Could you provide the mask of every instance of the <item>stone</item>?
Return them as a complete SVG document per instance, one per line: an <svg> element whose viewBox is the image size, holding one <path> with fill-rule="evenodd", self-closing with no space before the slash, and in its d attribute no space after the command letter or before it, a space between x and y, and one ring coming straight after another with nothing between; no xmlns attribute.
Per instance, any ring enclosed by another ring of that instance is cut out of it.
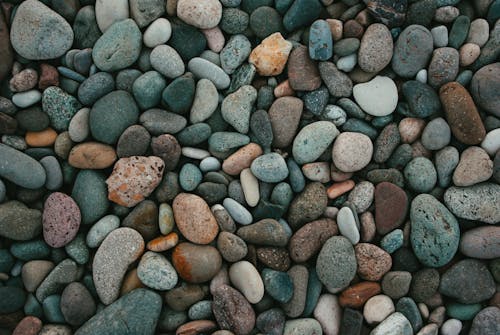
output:
<svg viewBox="0 0 500 335"><path fill-rule="evenodd" d="M120 292L121 284L129 265L139 258L144 249L144 241L141 235L133 229L124 227L116 229L109 233L99 247L94 257L92 269L93 269L93 279L97 293L100 299L104 304L108 305L114 302L118 297Z"/></svg>
<svg viewBox="0 0 500 335"><path fill-rule="evenodd" d="M4 144L0 144L0 156L5 157L0 164L0 176L10 181L19 186L30 189L36 189L43 186L46 181L46 174L42 165L34 159L22 152L12 148Z"/></svg>
<svg viewBox="0 0 500 335"><path fill-rule="evenodd" d="M252 51L248 59L249 63L254 65L258 73L263 76L273 76L281 74L283 71L287 62L289 55L292 49L292 43L284 39L281 33L277 32L267 37L254 49Z"/></svg>
<svg viewBox="0 0 500 335"><path fill-rule="evenodd" d="M96 142L84 142L73 147L70 152L68 158L68 163L73 167L81 169L104 169L113 165L117 158L116 152L112 146Z"/></svg>
<svg viewBox="0 0 500 335"><path fill-rule="evenodd" d="M225 198L223 202L223 206L235 222L243 225L247 225L252 223L253 219L252 215L242 204L235 200L231 198ZM243 203L244 194L242 194L242 201ZM229 196L231 193L231 189L229 189ZM240 189L242 193L242 189L240 188ZM240 187L240 185L237 186Z"/></svg>
<svg viewBox="0 0 500 335"><path fill-rule="evenodd" d="M96 19L95 7L89 5L81 8L76 15L73 22L74 39L74 43L76 47L81 49L88 48L92 47L99 38L101 36L101 32Z"/></svg>
<svg viewBox="0 0 500 335"><path fill-rule="evenodd" d="M147 130L143 126L137 125L132 125L126 129L120 136L117 143L116 152L117 156L121 158L123 157L140 156L144 155L147 151L150 145L151 140L151 136Z"/></svg>
<svg viewBox="0 0 500 335"><path fill-rule="evenodd" d="M121 158L115 163L112 174L106 181L108 188L108 199L122 206L129 207L133 207L151 194L161 181L164 170L164 163L160 158L153 156L148 157L142 156L133 156L129 158Z"/></svg>
<svg viewBox="0 0 500 335"><path fill-rule="evenodd" d="M342 132L336 139L333 145L332 152L332 158L333 162L338 169L344 172L354 172L363 169L371 161L373 150L373 145L369 137L361 133L349 132Z"/></svg>
<svg viewBox="0 0 500 335"><path fill-rule="evenodd" d="M303 110L303 101L294 97L281 97L274 101L269 110L269 118L271 123L273 135L273 146L279 148L283 148L291 144L295 136Z"/></svg>
<svg viewBox="0 0 500 335"><path fill-rule="evenodd" d="M492 332L490 333L495 333L500 331L500 309L494 306L490 306L483 309L474 317L470 330L470 335L477 335Z"/></svg>
<svg viewBox="0 0 500 335"><path fill-rule="evenodd" d="M320 323L316 319L312 318L298 318L300 319L289 320L285 322L285 326L283 331L283 335L297 335L301 334L306 335L323 334L322 327Z"/></svg>
<svg viewBox="0 0 500 335"><path fill-rule="evenodd" d="M31 293L35 292L39 285L50 272L54 268L54 264L52 262L44 260L33 260L27 262L23 265L21 274L24 287L27 291Z"/></svg>
<svg viewBox="0 0 500 335"><path fill-rule="evenodd" d="M481 148L473 146L463 151L460 157L460 160L453 174L453 183L457 186L463 186L461 187L469 186L489 180L493 173L493 162L488 155L488 153Z"/></svg>
<svg viewBox="0 0 500 335"><path fill-rule="evenodd" d="M153 107L159 104L161 100L162 91L163 91L166 85L166 81L161 74L155 71L148 71L136 79L133 84L132 88L132 92L137 103L141 109L145 110Z"/></svg>
<svg viewBox="0 0 500 335"><path fill-rule="evenodd" d="M406 78L411 78L415 76L417 72L426 67L431 57L433 49L433 39L431 34L423 25L410 25L403 30L399 35L394 46L394 55L392 59L392 69L400 76Z"/></svg>
<svg viewBox="0 0 500 335"><path fill-rule="evenodd" d="M496 93L500 86L500 82L498 79L498 75L500 72L500 64L499 62L487 65L479 69L472 78L470 85L470 91L476 103L481 107L490 113L498 117L500 116L500 105L495 100Z"/></svg>
<svg viewBox="0 0 500 335"><path fill-rule="evenodd" d="M308 289L309 281L309 272L307 268L303 265L294 265L286 272L292 280L293 286L293 295L290 301L282 305L283 310L288 317L295 318L301 315L304 311L307 300Z"/></svg>
<svg viewBox="0 0 500 335"><path fill-rule="evenodd" d="M197 195L185 193L181 193L175 198L172 206L176 224L183 236L192 242L200 244L207 244L213 241L217 235L218 231L218 225L216 220L205 201Z"/></svg>
<svg viewBox="0 0 500 335"><path fill-rule="evenodd" d="M171 289L177 284L178 278L176 271L169 261L161 254L150 251L147 251L142 257L137 268L137 273L138 277L143 284L153 289L163 291Z"/></svg>
<svg viewBox="0 0 500 335"><path fill-rule="evenodd" d="M376 324L381 322L395 312L395 307L393 302L388 296L384 295L376 295L367 301L363 308L363 315L365 319L368 324Z"/></svg>
<svg viewBox="0 0 500 335"><path fill-rule="evenodd" d="M225 89L229 87L230 83L230 78L220 67L213 63L209 61L199 57L195 57L190 60L188 64L188 68L197 78L202 79L204 78L210 80L214 84L217 89Z"/></svg>
<svg viewBox="0 0 500 335"><path fill-rule="evenodd" d="M439 117L429 122L424 129L421 139L422 144L426 149L431 150L439 150L443 148L450 143L451 136L451 132L450 128L444 119Z"/></svg>
<svg viewBox="0 0 500 335"><path fill-rule="evenodd" d="M407 1L383 0L371 0L366 3L368 10L373 17L377 20L390 27L396 27L402 25L405 19L408 3Z"/></svg>
<svg viewBox="0 0 500 335"><path fill-rule="evenodd" d="M299 0L292 3L286 12L283 18L283 24L285 29L290 32L307 25L311 23L318 18L322 9L322 4L318 0L310 1Z"/></svg>
<svg viewBox="0 0 500 335"><path fill-rule="evenodd" d="M377 230L382 235L386 234L399 226L404 222L408 209L408 201L407 196L403 189L389 182L380 182L375 189L375 219Z"/></svg>
<svg viewBox="0 0 500 335"><path fill-rule="evenodd" d="M415 254L421 263L431 267L439 267L448 263L453 257L458 249L460 234L459 227L457 221L451 212L441 203L432 196L427 194L420 194L412 201L410 213L411 229L410 237L413 249ZM436 237L431 241L427 238L430 234Z"/></svg>
<svg viewBox="0 0 500 335"><path fill-rule="evenodd" d="M383 276L386 273L391 269L392 261L390 254L375 245L367 243L359 243L355 245L355 254L357 261L357 271L359 276L363 279L373 281L379 281Z"/></svg>
<svg viewBox="0 0 500 335"><path fill-rule="evenodd" d="M353 308L359 308L363 307L368 300L374 296L380 294L381 288L379 284L374 282L370 282L364 281L365 282L360 282L349 287L342 292L339 298L339 302L342 307Z"/></svg>
<svg viewBox="0 0 500 335"><path fill-rule="evenodd" d="M495 246L500 239L500 231L498 227L488 226L483 226L468 230L461 236L460 245L460 251L466 256L479 259L490 259L497 258L500 252Z"/></svg>
<svg viewBox="0 0 500 335"><path fill-rule="evenodd" d="M480 53L480 47L475 44L471 43L466 43L461 47L459 51L460 65L462 67L466 67L470 65L479 57Z"/></svg>
<svg viewBox="0 0 500 335"><path fill-rule="evenodd" d="M45 200L42 219L43 225L43 236L46 243L52 247L57 248L64 246L74 239L80 227L81 217L80 211L75 201L66 194L58 192L54 192Z"/></svg>
<svg viewBox="0 0 500 335"><path fill-rule="evenodd" d="M307 184L303 191L292 201L288 211L288 222L294 231L299 228L305 223L313 221L322 215L327 206L328 199L325 188L320 182L313 182L308 184Z"/></svg>
<svg viewBox="0 0 500 335"><path fill-rule="evenodd" d="M354 277L357 269L355 253L351 243L347 238L338 236L333 236L325 242L318 256L316 264L316 270L319 280L325 285L329 292L336 293L348 286Z"/></svg>
<svg viewBox="0 0 500 335"><path fill-rule="evenodd" d="M376 23L369 26L366 30L363 36L358 53L358 64L362 70L370 73L382 71L391 61L393 50L393 41L389 30L385 25Z"/></svg>
<svg viewBox="0 0 500 335"><path fill-rule="evenodd" d="M342 207L339 211L336 218L340 234L348 238L353 245L355 245L359 242L360 238L360 234L358 229L356 223L355 217L352 211L349 207Z"/></svg>
<svg viewBox="0 0 500 335"><path fill-rule="evenodd" d="M239 290L245 297L247 301L253 304L257 303L263 298L264 294L264 284L260 275L257 270L250 262L246 261L240 261L233 264L229 269L229 277L231 281L235 288Z"/></svg>
<svg viewBox="0 0 500 335"><path fill-rule="evenodd" d="M55 86L52 86L44 90L42 98L42 104L43 110L49 117L51 126L57 131L60 132L67 130L70 122L73 117L81 107L81 105L75 97L69 94L60 88Z"/></svg>
<svg viewBox="0 0 500 335"><path fill-rule="evenodd" d="M421 156L413 159L407 164L404 170L404 176L406 179L410 188L417 192L422 193L430 192L436 184L437 180L437 173L434 166L431 161L427 158Z"/></svg>
<svg viewBox="0 0 500 335"><path fill-rule="evenodd" d="M329 62L320 62L318 66L321 78L325 83L331 95L338 98L345 97L349 97L353 93L352 80L346 74L339 70L333 63Z"/></svg>
<svg viewBox="0 0 500 335"><path fill-rule="evenodd" d="M72 282L64 290L61 295L60 308L65 320L71 325L76 326L80 326L94 315L96 311L96 306L92 296L88 289L82 284L78 282Z"/></svg>
<svg viewBox="0 0 500 335"><path fill-rule="evenodd" d="M63 260L53 268L51 272L45 277L36 290L35 296L38 301L44 301L48 296L56 294L62 291L65 286L70 283L76 280L79 277L77 264L71 259L68 258Z"/></svg>
<svg viewBox="0 0 500 335"><path fill-rule="evenodd" d="M308 54L308 50L304 45L299 45L290 52L288 63L288 78L290 86L293 90L304 91L312 91L320 87L321 83L321 78L316 64L311 60Z"/></svg>
<svg viewBox="0 0 500 335"><path fill-rule="evenodd" d="M89 224L96 221L106 214L110 203L107 200L107 192L104 175L99 172L90 170L81 170L77 175L74 182L71 196L75 201L80 209L82 221L83 224Z"/></svg>
<svg viewBox="0 0 500 335"><path fill-rule="evenodd" d="M99 28L104 33L113 23L127 19L129 16L129 9L128 2L123 0L107 1L100 0L96 1L95 8L95 19Z"/></svg>
<svg viewBox="0 0 500 335"><path fill-rule="evenodd" d="M266 218L255 223L242 227L237 230L237 235L242 238L245 242L253 244L270 246L283 247L287 244L289 237L285 229L282 224L275 220L270 218Z"/></svg>
<svg viewBox="0 0 500 335"><path fill-rule="evenodd" d="M379 324L371 333L373 335L394 335L398 334L405 335L409 335L413 333L412 325L405 316L401 313L395 312L388 317Z"/></svg>
<svg viewBox="0 0 500 335"><path fill-rule="evenodd" d="M142 28L149 25L149 27L154 23L156 19L163 15L165 13L166 7L164 3L160 0L149 0L145 1L133 0L129 2L131 17L135 20L138 26Z"/></svg>
<svg viewBox="0 0 500 335"><path fill-rule="evenodd" d="M190 0L179 0L177 3L177 16L182 20L188 24L200 29L208 29L216 27L219 23L222 17L222 4L217 0L210 0L202 3L194 2Z"/></svg>
<svg viewBox="0 0 500 335"><path fill-rule="evenodd" d="M309 163L317 160L321 155L330 145L339 133L339 132L333 123L326 121L319 121L310 124L301 129L294 139L292 151L295 161L299 164Z"/></svg>
<svg viewBox="0 0 500 335"><path fill-rule="evenodd" d="M161 44L153 49L150 55L150 61L153 68L164 76L172 79L181 76L185 71L185 65L177 51L169 45Z"/></svg>
<svg viewBox="0 0 500 335"><path fill-rule="evenodd" d="M163 110L163 109L152 108L142 113L139 120L144 127L153 135L168 136L173 136L169 134L175 134L185 128L187 121L183 116Z"/></svg>
<svg viewBox="0 0 500 335"><path fill-rule="evenodd" d="M254 159L250 167L253 174L256 178L264 182L273 183L279 182L285 179L289 174L287 166L285 161L282 156L277 153L270 153L258 157Z"/></svg>
<svg viewBox="0 0 500 335"><path fill-rule="evenodd" d="M41 2L36 0L29 0L18 7L12 22L10 36L12 45L15 51L24 58L34 60L42 60L58 58L64 54L69 50L73 43L74 36L72 28L64 18Z"/></svg>
<svg viewBox="0 0 500 335"><path fill-rule="evenodd" d="M2 286L0 289L0 295L1 299L0 308L0 313L4 314L8 314L13 313L21 309L25 302L26 298L26 294L21 288L13 286Z"/></svg>
<svg viewBox="0 0 500 335"><path fill-rule="evenodd" d="M332 35L329 24L324 20L317 20L312 23L310 28L309 35L309 55L311 59L321 61L325 61L331 58L333 54L333 42Z"/></svg>
<svg viewBox="0 0 500 335"><path fill-rule="evenodd" d="M213 295L214 297L212 308L215 318L221 329L231 330L236 335L245 335L251 332L255 325L255 314L249 302L236 290L227 285L223 285L216 289Z"/></svg>
<svg viewBox="0 0 500 335"><path fill-rule="evenodd" d="M481 147L491 156L495 155L495 154L500 148L500 129L499 131L498 128L492 130L487 133L484 139L481 144Z"/></svg>
<svg viewBox="0 0 500 335"><path fill-rule="evenodd" d="M12 200L0 204L0 236L14 240L29 240L39 235L42 230L42 214L39 210L30 208L16 200Z"/></svg>
<svg viewBox="0 0 500 335"><path fill-rule="evenodd" d="M377 76L369 82L358 84L353 87L353 94L354 98L360 107L367 113L374 116L385 116L391 114L396 108L398 97L396 85L393 80L388 77L381 76Z"/></svg>
<svg viewBox="0 0 500 335"><path fill-rule="evenodd" d="M500 189L499 185L491 183L483 183L467 187L451 187L447 189L444 195L444 202L451 212L460 218L470 220L475 220L491 224L499 223L500 217L500 211L495 204L500 200Z"/></svg>
<svg viewBox="0 0 500 335"><path fill-rule="evenodd" d="M384 276L381 284L382 292L387 295L393 299L398 299L408 294L410 286L412 280L412 276L410 272L404 271L388 271Z"/></svg>
<svg viewBox="0 0 500 335"><path fill-rule="evenodd" d="M196 91L190 112L190 119L191 123L197 123L202 122L211 117L217 108L219 96L218 95L217 89L211 81L207 79L200 79L196 85ZM178 99L178 95L174 98Z"/></svg>
<svg viewBox="0 0 500 335"><path fill-rule="evenodd" d="M220 60L222 69L227 73L230 74L234 73L239 66L247 59L251 51L251 43L244 35L240 34L239 35L235 35L230 38L220 53Z"/></svg>
<svg viewBox="0 0 500 335"><path fill-rule="evenodd" d="M157 293L143 288L139 288L125 295L110 305L99 312L84 324L76 331L75 335L88 335L93 334L97 331L111 333L128 333L128 332L147 335L154 335L156 326L160 313L162 305L162 299ZM124 317L117 320L117 315L121 315Z"/></svg>
<svg viewBox="0 0 500 335"><path fill-rule="evenodd" d="M250 122L250 116L253 105L257 98L257 92L255 88L249 85L243 86L235 92L230 94L222 101L221 108L221 112L223 119L237 131L244 134L248 133Z"/></svg>
<svg viewBox="0 0 500 335"><path fill-rule="evenodd" d="M203 33L194 27L190 25L184 24L178 21L172 24L172 35L168 42L170 46L176 50L184 61L188 62L187 61L197 56L201 56L202 52L206 49L207 41Z"/></svg>
<svg viewBox="0 0 500 335"><path fill-rule="evenodd" d="M37 335L40 331L42 328L42 324L41 320L34 316L26 316L18 323L16 327L12 333L14 335Z"/></svg>
<svg viewBox="0 0 500 335"><path fill-rule="evenodd" d="M453 134L459 141L469 145L479 144L484 139L486 132L473 100L467 90L457 82L451 82L441 86L439 94L445 112L446 118Z"/></svg>
<svg viewBox="0 0 500 335"><path fill-rule="evenodd" d="M14 92L21 92L29 90L34 88L38 82L38 74L34 69L28 68L23 70L12 77L9 83L9 88Z"/></svg>
<svg viewBox="0 0 500 335"><path fill-rule="evenodd" d="M118 21L111 25L96 42L92 51L92 56L94 63L100 70L110 72L124 69L136 62L140 55L142 44L142 35L136 23L131 19L124 19L126 20Z"/></svg>
<svg viewBox="0 0 500 335"><path fill-rule="evenodd" d="M159 235L158 222L158 207L154 201L148 200L144 200L137 205L122 221L121 226L131 228L139 232L146 241L150 240Z"/></svg>
<svg viewBox="0 0 500 335"><path fill-rule="evenodd" d="M438 291L442 294L455 299L460 303L469 304L478 303L492 297L495 292L495 284L491 274L483 263L477 260L471 259L465 259L456 263L447 270L442 276Z"/></svg>
<svg viewBox="0 0 500 335"><path fill-rule="evenodd" d="M457 77L459 69L459 54L457 50L448 46L443 48L439 48L434 50L431 61L428 67L428 81L429 85L435 88L441 87L442 85L453 81Z"/></svg>

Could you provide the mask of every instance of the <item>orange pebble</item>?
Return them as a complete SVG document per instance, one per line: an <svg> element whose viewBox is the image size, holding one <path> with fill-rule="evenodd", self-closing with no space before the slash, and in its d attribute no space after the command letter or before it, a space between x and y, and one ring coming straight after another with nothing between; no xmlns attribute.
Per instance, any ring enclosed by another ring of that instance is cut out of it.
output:
<svg viewBox="0 0 500 335"><path fill-rule="evenodd" d="M28 131L25 136L25 140L27 144L31 147L46 147L51 146L54 144L58 134L56 131L50 128L37 132Z"/></svg>
<svg viewBox="0 0 500 335"><path fill-rule="evenodd" d="M229 157L225 159L222 165L222 170L226 173L232 175L238 175L243 169L249 168L254 159L260 156L263 152L261 148L258 144L250 143L239 149Z"/></svg>
<svg viewBox="0 0 500 335"><path fill-rule="evenodd" d="M341 306L345 307L356 308L361 308L365 304L367 300L381 292L381 287L379 283L373 282L361 282L349 287L342 292L339 298L339 302Z"/></svg>
<svg viewBox="0 0 500 335"><path fill-rule="evenodd" d="M349 191L353 189L356 183L352 180L348 180L341 182L332 184L327 190L327 194L330 199L334 199Z"/></svg>
<svg viewBox="0 0 500 335"><path fill-rule="evenodd" d="M179 240L178 235L174 232L172 232L165 236L161 236L156 238L152 240L147 243L147 249L152 251L159 252L165 251L170 249L176 246Z"/></svg>
<svg viewBox="0 0 500 335"><path fill-rule="evenodd" d="M294 96L295 94L295 92L290 85L289 80L287 80L285 81L280 83L274 90L274 94L276 98L287 96Z"/></svg>

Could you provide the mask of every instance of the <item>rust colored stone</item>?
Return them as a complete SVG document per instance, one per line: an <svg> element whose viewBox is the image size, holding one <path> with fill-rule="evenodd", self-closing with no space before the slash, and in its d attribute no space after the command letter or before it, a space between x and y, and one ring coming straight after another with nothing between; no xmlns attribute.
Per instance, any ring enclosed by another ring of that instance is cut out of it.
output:
<svg viewBox="0 0 500 335"><path fill-rule="evenodd" d="M363 307L367 300L381 292L381 287L379 283L373 282L361 282L356 284L349 287L342 292L339 298L339 302L342 307L346 307L358 309Z"/></svg>

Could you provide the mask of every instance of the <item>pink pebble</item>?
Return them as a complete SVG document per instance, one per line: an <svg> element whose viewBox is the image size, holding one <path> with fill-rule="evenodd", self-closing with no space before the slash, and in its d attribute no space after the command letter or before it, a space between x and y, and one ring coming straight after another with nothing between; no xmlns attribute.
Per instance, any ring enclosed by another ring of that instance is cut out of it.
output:
<svg viewBox="0 0 500 335"><path fill-rule="evenodd" d="M45 202L42 219L43 225L43 233L44 239L49 246L56 248L63 247L75 238L81 222L81 215L79 207L71 197L63 193L55 192L50 195Z"/></svg>

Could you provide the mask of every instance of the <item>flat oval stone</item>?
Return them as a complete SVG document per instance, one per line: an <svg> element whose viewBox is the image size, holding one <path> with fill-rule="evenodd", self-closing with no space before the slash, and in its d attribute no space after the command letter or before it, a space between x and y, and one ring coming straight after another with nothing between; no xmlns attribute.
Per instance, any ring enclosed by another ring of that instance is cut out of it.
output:
<svg viewBox="0 0 500 335"><path fill-rule="evenodd" d="M356 308L360 308L372 297L376 295L380 294L381 288L379 283L373 282L364 281L353 285L349 287L343 291L339 298L339 302L342 307Z"/></svg>
<svg viewBox="0 0 500 335"><path fill-rule="evenodd" d="M332 150L332 158L333 162L338 169L344 172L354 172L363 169L371 160L373 152L373 145L369 137L361 133L353 132L342 132L335 140Z"/></svg>
<svg viewBox="0 0 500 335"><path fill-rule="evenodd" d="M211 280L219 271L222 265L222 258L217 249L211 246L194 244L187 242L183 242L176 246L172 254L172 263L180 277L191 283L202 283Z"/></svg>
<svg viewBox="0 0 500 335"><path fill-rule="evenodd" d="M317 160L333 141L340 132L339 132L334 124L328 121L318 121L310 124L301 129L294 139L292 151L295 161L299 164L309 163Z"/></svg>
<svg viewBox="0 0 500 335"><path fill-rule="evenodd" d="M170 39L172 32L172 28L170 23L167 19L163 18L158 18L150 24L144 33L143 37L145 46L149 48L153 48L159 45L166 43Z"/></svg>
<svg viewBox="0 0 500 335"><path fill-rule="evenodd" d="M113 23L97 41L94 46L92 52L92 57L96 66L103 71L111 72L126 68L136 62L140 55L142 44L142 35L135 21L131 19L127 19Z"/></svg>
<svg viewBox="0 0 500 335"><path fill-rule="evenodd" d="M458 140L466 144L471 145L479 144L484 139L486 132L482 121L472 98L466 89L457 82L451 82L444 85L440 88L439 95L445 112L446 118L453 134Z"/></svg>
<svg viewBox="0 0 500 335"><path fill-rule="evenodd" d="M177 284L178 278L176 271L169 261L162 254L148 251L142 257L137 268L137 276L143 284L156 290L162 291L172 289Z"/></svg>
<svg viewBox="0 0 500 335"><path fill-rule="evenodd" d="M499 151L500 147L500 128L496 128L488 132L485 137L481 144L481 147L491 156L495 155L495 153Z"/></svg>
<svg viewBox="0 0 500 335"><path fill-rule="evenodd" d="M61 56L69 50L73 43L74 34L72 28L64 18L41 2L36 0L30 0L21 3L17 9L13 18L10 37L12 45L16 52L26 59L35 60L40 60L53 59Z"/></svg>
<svg viewBox="0 0 500 335"><path fill-rule="evenodd" d="M484 226L471 229L462 234L460 242L460 251L465 255L469 257L481 259L491 259L499 257L500 251L496 246L500 243L500 231L499 227L493 226Z"/></svg>
<svg viewBox="0 0 500 335"><path fill-rule="evenodd" d="M361 69L371 73L378 72L385 68L391 61L393 53L393 41L392 36L388 28L382 24L376 23L370 25L366 30L363 36L358 53L358 63Z"/></svg>
<svg viewBox="0 0 500 335"><path fill-rule="evenodd" d="M179 18L188 24L201 29L208 29L216 27L220 22L222 15L222 4L217 0L211 0L201 3L190 0L181 0L177 2L177 14Z"/></svg>
<svg viewBox="0 0 500 335"><path fill-rule="evenodd" d="M340 234L349 239L349 240L354 246L359 242L360 238L360 233L357 227L356 222L354 215L352 211L349 207L342 207L339 211L337 215L337 221L338 227Z"/></svg>
<svg viewBox="0 0 500 335"><path fill-rule="evenodd" d="M150 61L152 67L163 75L168 78L175 78L180 76L185 72L185 68L184 63L176 50L170 46L162 44L163 45L159 45L153 49L150 55Z"/></svg>
<svg viewBox="0 0 500 335"><path fill-rule="evenodd" d="M231 198L225 198L223 202L223 206L227 211L234 221L240 224L245 225L252 223L253 219L252 214L241 204L237 201Z"/></svg>
<svg viewBox="0 0 500 335"><path fill-rule="evenodd" d="M296 262L305 262L317 253L325 242L331 237L338 234L338 228L336 222L331 219L319 219L306 224L294 233L290 239L288 248L290 253L290 257Z"/></svg>
<svg viewBox="0 0 500 335"><path fill-rule="evenodd" d="M81 169L104 169L113 165L117 158L115 150L112 146L96 142L87 142L76 145L72 148L69 154L68 163L73 167Z"/></svg>
<svg viewBox="0 0 500 335"><path fill-rule="evenodd" d="M412 201L410 213L411 227L410 238L414 252L418 259L424 264L431 267L439 267L448 263L453 257L458 249L460 236L459 226L457 221L451 212L441 203L432 196L427 194L420 194ZM435 237L432 241L426 237L431 235Z"/></svg>
<svg viewBox="0 0 500 335"><path fill-rule="evenodd" d="M96 171L90 170L82 170L77 174L72 191L71 196L75 201L80 209L83 224L89 224L96 221L106 214L109 204L107 200L107 192L104 175Z"/></svg>
<svg viewBox="0 0 500 335"><path fill-rule="evenodd" d="M250 167L252 172L256 178L264 182L272 183L276 183L286 179L289 173L288 168L285 161L281 155L277 153L270 153L258 157L254 159Z"/></svg>
<svg viewBox="0 0 500 335"><path fill-rule="evenodd" d="M433 164L429 159L421 156L413 159L407 164L404 170L404 175L411 189L417 192L422 193L430 192L436 184L437 180L437 173Z"/></svg>
<svg viewBox="0 0 500 335"><path fill-rule="evenodd" d="M39 235L42 230L42 213L38 210L29 208L24 204L15 200L13 200L0 204L0 236L14 240L29 240Z"/></svg>
<svg viewBox="0 0 500 335"><path fill-rule="evenodd" d="M120 219L114 215L107 215L99 220L92 226L87 234L86 239L87 244L90 248L94 248L98 247L108 234L119 227L120 223Z"/></svg>
<svg viewBox="0 0 500 335"><path fill-rule="evenodd" d="M310 58L308 54L308 48L302 45L300 45L291 51L288 62L288 74L290 87L294 90L303 91L312 91L320 87L322 81L319 72L317 65Z"/></svg>
<svg viewBox="0 0 500 335"><path fill-rule="evenodd" d="M439 117L429 122L424 129L421 139L422 144L426 149L431 150L439 150L443 148L450 143L451 136L451 132L450 128L444 119Z"/></svg>
<svg viewBox="0 0 500 335"><path fill-rule="evenodd" d="M402 224L405 220L408 209L408 199L405 191L399 187L389 182L380 182L375 189L375 219L377 230L381 235L385 235Z"/></svg>
<svg viewBox="0 0 500 335"><path fill-rule="evenodd" d="M162 298L156 293L150 290L139 288L125 295L107 307L103 309L79 328L74 335L91 335L97 332L103 332L111 334L123 334L128 333L150 335L154 334L161 310L162 306ZM122 315L123 319L117 319L117 315Z"/></svg>
<svg viewBox="0 0 500 335"><path fill-rule="evenodd" d="M199 57L195 57L190 60L188 64L188 68L196 77L201 79L204 78L210 80L214 84L217 89L225 89L229 87L230 81L229 77L220 67L213 63L209 61Z"/></svg>
<svg viewBox="0 0 500 335"><path fill-rule="evenodd" d="M260 275L256 268L248 261L240 261L233 264L229 269L229 277L234 287L238 289L245 297L250 303L255 304L259 302L263 298L264 294L264 284Z"/></svg>
<svg viewBox="0 0 500 335"><path fill-rule="evenodd" d="M198 81L196 85L196 89L193 102L191 107L190 114L190 119L191 123L195 123L202 122L211 117L217 108L219 97L217 89L213 83L207 79L203 78Z"/></svg>
<svg viewBox="0 0 500 335"><path fill-rule="evenodd" d="M93 278L96 290L99 297L104 304L108 305L115 301L119 295L122 281L129 265L139 258L144 249L144 241L141 235L134 229L124 227L113 230L104 240L99 247L95 255L93 262Z"/></svg>
<svg viewBox="0 0 500 335"><path fill-rule="evenodd" d="M331 293L336 293L347 287L355 276L357 267L354 249L351 243L347 238L338 236L333 236L325 242L318 256L316 264L316 271L320 280Z"/></svg>
<svg viewBox="0 0 500 335"><path fill-rule="evenodd" d="M460 218L471 220L475 220L491 224L494 224L500 221L500 209L496 205L500 200L500 185L491 183L483 183L467 187L451 187L447 189L444 195L444 202L451 212Z"/></svg>
<svg viewBox="0 0 500 335"><path fill-rule="evenodd" d="M250 304L241 293L227 285L222 285L213 292L214 299L212 309L217 322L222 329L231 330L234 334L243 335L247 335L252 331L255 325L255 312Z"/></svg>
<svg viewBox="0 0 500 335"><path fill-rule="evenodd" d="M329 24L324 20L317 20L312 23L310 28L309 37L309 54L310 58L314 60L325 61L332 57L333 53L333 41L331 32Z"/></svg>
<svg viewBox="0 0 500 335"><path fill-rule="evenodd" d="M10 181L19 186L31 189L36 189L42 187L46 181L46 174L42 165L34 159L22 152L0 143L0 156L4 158L0 164L0 176Z"/></svg>
<svg viewBox="0 0 500 335"><path fill-rule="evenodd" d="M425 68L431 57L433 49L433 38L430 32L424 26L418 25L410 25L403 30L399 35L394 47L394 55L392 59L392 69L399 75L406 78L414 77L421 69Z"/></svg>
<svg viewBox="0 0 500 335"><path fill-rule="evenodd" d="M80 225L81 219L80 211L77 205L73 199L64 193L55 192L48 197L44 204L43 217L43 232L44 240L51 246L55 248L59 248L67 244L74 239L78 231Z"/></svg>
<svg viewBox="0 0 500 335"><path fill-rule="evenodd" d="M396 109L398 98L397 88L393 80L388 77L380 76L376 76L375 78L368 82L355 85L353 88L353 94L354 98L361 108L367 113L374 116L385 116L391 114Z"/></svg>
<svg viewBox="0 0 500 335"><path fill-rule="evenodd" d="M471 83L471 93L474 98L475 102L487 111L498 117L500 114L500 106L495 98L496 94L500 88L500 82L498 78L500 71L500 63L496 63L490 64L483 67L476 72L472 78Z"/></svg>
<svg viewBox="0 0 500 335"><path fill-rule="evenodd" d="M446 83L453 81L457 77L459 69L459 54L457 50L453 48L449 47L445 47L434 50L432 58L428 68L428 83L433 87L437 88L441 86Z"/></svg>
<svg viewBox="0 0 500 335"><path fill-rule="evenodd" d="M176 224L183 236L191 242L201 244L207 244L213 241L217 235L219 230L217 222L206 202L200 197L194 194L182 193L176 196L172 205Z"/></svg>

